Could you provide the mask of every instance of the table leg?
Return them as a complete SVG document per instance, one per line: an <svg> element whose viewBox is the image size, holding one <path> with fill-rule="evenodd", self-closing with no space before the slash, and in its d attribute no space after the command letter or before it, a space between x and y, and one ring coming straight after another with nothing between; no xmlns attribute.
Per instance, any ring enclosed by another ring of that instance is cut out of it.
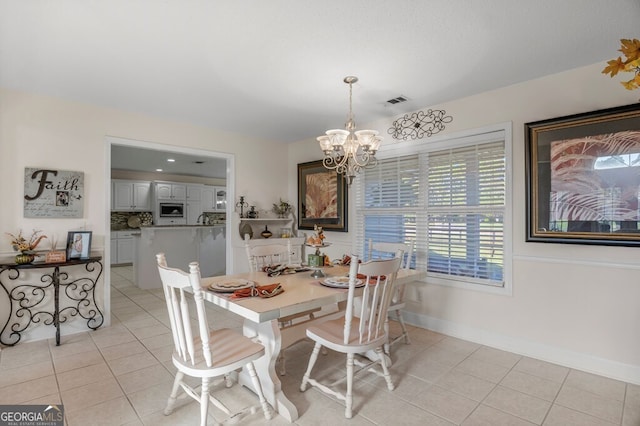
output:
<svg viewBox="0 0 640 426"><path fill-rule="evenodd" d="M283 392L281 384L276 372L275 365L281 349L282 343L281 333L276 320L257 324L245 319L243 327L243 332L245 336L253 338L256 337L265 348L265 355L254 362L264 395L275 411L290 422L293 422L298 419L298 412L295 406L286 396ZM243 369L243 371L239 378L240 383L249 388L253 388L250 378Z"/></svg>
<svg viewBox="0 0 640 426"><path fill-rule="evenodd" d="M56 328L56 346L60 346L60 324L59 311L60 313L59 304L59 296L60 274L59 268L60 267L56 266L53 273L52 280L54 288L54 324Z"/></svg>

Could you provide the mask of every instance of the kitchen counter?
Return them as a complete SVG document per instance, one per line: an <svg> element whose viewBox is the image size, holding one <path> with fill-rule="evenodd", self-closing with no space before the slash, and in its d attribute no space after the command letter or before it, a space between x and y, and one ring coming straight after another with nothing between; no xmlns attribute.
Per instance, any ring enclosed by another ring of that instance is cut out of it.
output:
<svg viewBox="0 0 640 426"><path fill-rule="evenodd" d="M187 271L189 263L195 261L199 262L202 277L222 275L226 274L226 224L216 224L214 225L178 225L156 226L141 226L138 235L134 236L134 257L133 262L135 283L138 287L146 289L162 287L157 268L156 254L165 253L167 260L170 265Z"/></svg>

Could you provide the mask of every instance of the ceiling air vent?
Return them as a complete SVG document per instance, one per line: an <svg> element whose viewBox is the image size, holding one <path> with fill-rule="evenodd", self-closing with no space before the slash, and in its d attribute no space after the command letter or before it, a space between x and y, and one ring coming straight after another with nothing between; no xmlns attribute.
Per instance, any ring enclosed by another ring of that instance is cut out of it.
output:
<svg viewBox="0 0 640 426"><path fill-rule="evenodd" d="M402 96L395 97L397 98L390 99L387 101L385 101L389 104L394 105L400 103L406 102L408 99L407 97L400 95Z"/></svg>

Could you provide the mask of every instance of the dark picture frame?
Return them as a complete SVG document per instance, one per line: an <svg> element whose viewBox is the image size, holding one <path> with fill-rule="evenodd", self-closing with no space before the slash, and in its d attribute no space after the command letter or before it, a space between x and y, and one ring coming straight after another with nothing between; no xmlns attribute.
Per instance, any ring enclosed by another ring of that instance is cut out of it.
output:
<svg viewBox="0 0 640 426"><path fill-rule="evenodd" d="M528 123L525 124L526 220L527 224L526 241L533 242L634 246L640 245L640 103Z"/></svg>
<svg viewBox="0 0 640 426"><path fill-rule="evenodd" d="M90 257L91 249L92 231L69 231L67 239L67 259L87 259Z"/></svg>
<svg viewBox="0 0 640 426"><path fill-rule="evenodd" d="M322 160L298 164L298 229L304 229L313 230L315 225L321 226L325 231L348 232L348 216L347 182L343 174L324 168Z"/></svg>

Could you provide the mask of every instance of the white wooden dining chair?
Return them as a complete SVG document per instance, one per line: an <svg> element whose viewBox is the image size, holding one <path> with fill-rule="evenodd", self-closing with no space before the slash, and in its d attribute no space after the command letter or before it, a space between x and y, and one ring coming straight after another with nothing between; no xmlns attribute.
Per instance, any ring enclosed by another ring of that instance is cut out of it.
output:
<svg viewBox="0 0 640 426"><path fill-rule="evenodd" d="M404 259L401 264L401 269L410 269L414 248L414 242L410 240L407 244L401 243L374 242L371 238L368 243L368 259L372 259L376 256L384 257L388 255L399 256ZM385 353L389 354L391 346L403 339L405 344L411 343L404 319L401 311L406 307L405 298L405 285L398 285L389 308L389 314L394 313L400 325L402 332L399 336L393 337L389 336L389 341L385 346Z"/></svg>
<svg viewBox="0 0 640 426"><path fill-rule="evenodd" d="M316 342L300 387L300 391L305 391L308 385L316 386L319 390L346 402L345 417L350 419L353 414L353 392L354 364L359 367L358 372L373 372L385 378L389 391L394 389L387 364L387 358L383 352L383 347L389 337L385 324L394 290L396 277L400 264L400 258L384 260L374 260L359 264L357 257L353 255L349 275L349 286L346 310L344 316L317 324L306 329L306 335ZM309 377L322 347L346 354L346 376L330 384L326 384ZM375 349L375 360L366 363L357 358L355 354L361 354ZM366 276L360 295L360 289L356 289L356 281L359 274ZM347 384L346 393L342 393L336 386L346 380ZM377 363L381 364L382 372L371 366Z"/></svg>
<svg viewBox="0 0 640 426"><path fill-rule="evenodd" d="M292 246L289 238L286 242L274 242L270 244L253 244L251 239L245 234L245 249L251 272L261 271L266 267L285 264L290 266L291 262ZM288 316L283 317L278 320L280 329L293 325L293 321L299 318L314 319L314 313L322 310L319 308ZM279 371L280 375L286 375L286 358L283 349L278 357Z"/></svg>
<svg viewBox="0 0 640 426"><path fill-rule="evenodd" d="M245 249L249 265L251 271L262 271L264 267L276 265L287 265L291 264L292 247L289 239L285 242L275 242L268 244L252 244L252 240L245 234Z"/></svg>
<svg viewBox="0 0 640 426"><path fill-rule="evenodd" d="M261 345L231 329L222 329L210 330L207 321L202 288L200 282L201 277L198 262L189 263L189 274L181 270L167 267L164 253L158 253L157 258L158 268L164 291L175 349L172 355L172 360L177 372L164 414L168 415L173 412L180 388L184 391L179 398L188 396L200 402L201 426L206 425L209 402L224 412L230 420L233 416L234 421L241 418L249 412L254 413L258 406L249 407L238 413L233 413L217 398L211 393L213 387L222 382L228 387L231 383L227 378L231 373L244 367L248 372L266 419L271 419L272 413L263 393L253 362L264 355L266 349ZM185 375L202 379L199 389L190 386L185 380ZM192 330L192 318L197 318L197 328ZM196 311L196 317L191 314L192 306Z"/></svg>

